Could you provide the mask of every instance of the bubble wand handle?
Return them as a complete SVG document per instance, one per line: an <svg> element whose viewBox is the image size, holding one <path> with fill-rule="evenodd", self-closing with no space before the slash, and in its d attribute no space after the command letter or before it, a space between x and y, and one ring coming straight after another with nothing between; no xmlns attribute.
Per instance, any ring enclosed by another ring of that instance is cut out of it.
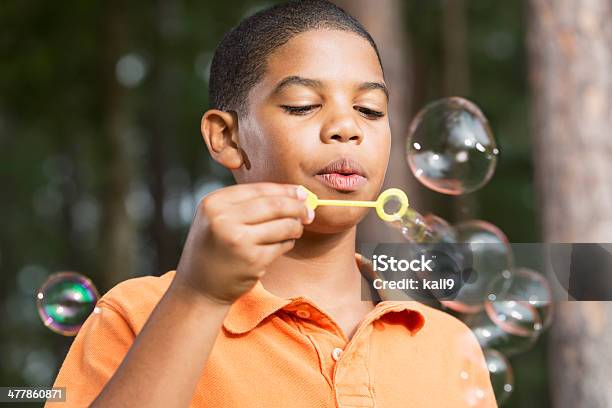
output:
<svg viewBox="0 0 612 408"><path fill-rule="evenodd" d="M364 201L342 200L336 200L318 199L318 206L324 205L331 206L339 206L362 207L371 207L375 208L377 205L377 201Z"/></svg>

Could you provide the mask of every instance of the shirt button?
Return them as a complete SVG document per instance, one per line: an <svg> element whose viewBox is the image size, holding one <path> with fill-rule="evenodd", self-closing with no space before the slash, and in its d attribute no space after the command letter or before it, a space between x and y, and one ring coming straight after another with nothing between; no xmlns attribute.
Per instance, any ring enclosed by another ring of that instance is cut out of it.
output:
<svg viewBox="0 0 612 408"><path fill-rule="evenodd" d="M309 318L311 314L310 313L309 311L302 309L298 309L296 312L297 315L301 318L305 319Z"/></svg>
<svg viewBox="0 0 612 408"><path fill-rule="evenodd" d="M340 348L334 348L332 352L332 356L335 361L338 361L341 355L343 350Z"/></svg>

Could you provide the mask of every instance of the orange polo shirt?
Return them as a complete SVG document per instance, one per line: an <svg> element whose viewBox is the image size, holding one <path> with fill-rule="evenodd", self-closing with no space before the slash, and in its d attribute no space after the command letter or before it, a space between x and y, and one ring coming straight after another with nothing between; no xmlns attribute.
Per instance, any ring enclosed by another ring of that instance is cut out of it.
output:
<svg viewBox="0 0 612 408"><path fill-rule="evenodd" d="M389 408L412 407L496 407L495 401L482 351L470 330L462 323L450 315L414 301L381 301L367 315L349 342L336 322L310 299L303 296L286 299L273 295L259 282L231 306L191 401L190 407L265 408L366 407ZM67 401L56 405L63 408L89 406L116 370L155 306L168 288L175 274L171 271L160 277L143 277L128 280L117 285L100 299L98 312L89 317L77 335L55 381L54 387L66 387ZM363 266L357 253L357 262L363 274Z"/></svg>

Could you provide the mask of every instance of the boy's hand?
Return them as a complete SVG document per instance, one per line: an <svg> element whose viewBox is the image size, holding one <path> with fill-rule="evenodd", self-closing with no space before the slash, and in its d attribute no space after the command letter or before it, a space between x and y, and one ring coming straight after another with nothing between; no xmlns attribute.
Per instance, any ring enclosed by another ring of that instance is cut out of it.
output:
<svg viewBox="0 0 612 408"><path fill-rule="evenodd" d="M315 213L305 206L306 192L295 185L268 183L251 183L236 185L220 189L204 197L199 204L180 259L174 284L204 296L211 300L221 304L230 304L255 285L264 272L266 267L280 255L292 249L296 239L300 238L303 232L303 224L311 223Z"/></svg>

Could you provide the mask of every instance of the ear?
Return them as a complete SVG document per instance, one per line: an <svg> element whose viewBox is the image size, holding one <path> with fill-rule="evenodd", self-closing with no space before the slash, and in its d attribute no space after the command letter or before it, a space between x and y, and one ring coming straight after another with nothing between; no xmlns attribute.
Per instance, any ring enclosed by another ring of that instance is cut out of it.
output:
<svg viewBox="0 0 612 408"><path fill-rule="evenodd" d="M238 146L238 120L236 112L228 112L215 109L212 109L205 112L201 121L201 133L209 151L214 160L229 169L237 169L241 167L244 162L241 150Z"/></svg>

